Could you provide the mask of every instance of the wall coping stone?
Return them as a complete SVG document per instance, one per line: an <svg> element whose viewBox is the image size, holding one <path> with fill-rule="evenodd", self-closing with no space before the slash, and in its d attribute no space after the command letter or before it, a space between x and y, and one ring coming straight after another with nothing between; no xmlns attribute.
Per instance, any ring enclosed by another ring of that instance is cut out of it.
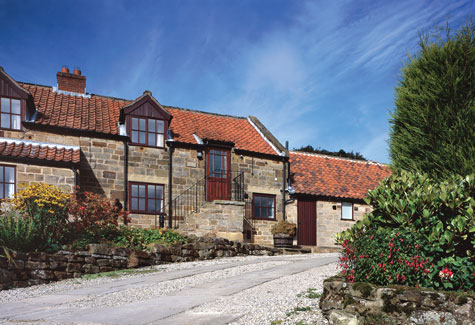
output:
<svg viewBox="0 0 475 325"><path fill-rule="evenodd" d="M438 291L422 288L404 287L406 286L383 287L365 283L348 283L343 276L339 275L325 280L323 293L320 299L319 305L325 317L329 320L330 324L358 324L362 323L419 324L471 324L475 318L475 295L452 292Z"/></svg>

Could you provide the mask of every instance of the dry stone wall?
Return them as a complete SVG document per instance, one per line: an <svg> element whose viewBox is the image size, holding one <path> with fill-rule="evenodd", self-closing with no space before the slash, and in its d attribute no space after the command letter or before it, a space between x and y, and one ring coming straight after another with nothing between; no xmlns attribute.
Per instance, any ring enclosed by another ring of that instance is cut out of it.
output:
<svg viewBox="0 0 475 325"><path fill-rule="evenodd" d="M345 282L344 278L337 276L324 281L324 289L320 301L320 308L331 324L434 324L448 324L459 325L473 324L475 317L475 296L462 293L443 292L405 287L397 287L391 288L379 287L364 283L351 283Z"/></svg>
<svg viewBox="0 0 475 325"><path fill-rule="evenodd" d="M13 261L8 261L5 257L0 258L0 289L6 289L47 283L64 279L80 277L84 275L115 270L178 262L184 262L236 256L253 255L272 255L281 254L280 250L252 244L246 244L221 238L199 238L195 236L190 236L187 243L170 246L156 244L148 251L140 251L98 244L89 244L86 250L78 251L63 250L53 254L47 254L42 252L22 253L12 252Z"/></svg>

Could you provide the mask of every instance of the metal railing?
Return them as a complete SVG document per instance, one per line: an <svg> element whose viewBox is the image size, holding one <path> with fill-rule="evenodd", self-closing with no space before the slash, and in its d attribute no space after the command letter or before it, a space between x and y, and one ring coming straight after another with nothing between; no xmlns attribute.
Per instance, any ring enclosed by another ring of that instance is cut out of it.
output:
<svg viewBox="0 0 475 325"><path fill-rule="evenodd" d="M173 199L173 210L172 219L174 223L174 227L177 228L179 221L194 213L198 213L200 208L204 203L206 201L220 200L245 201L244 181L244 173L240 171L236 172L229 172L229 177L213 177L207 176L207 178L200 180ZM223 176L223 173L218 174Z"/></svg>

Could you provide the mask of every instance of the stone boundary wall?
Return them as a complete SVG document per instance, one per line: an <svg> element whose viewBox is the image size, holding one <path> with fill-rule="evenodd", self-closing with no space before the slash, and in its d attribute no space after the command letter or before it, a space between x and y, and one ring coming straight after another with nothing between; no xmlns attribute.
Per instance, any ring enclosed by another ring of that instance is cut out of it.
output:
<svg viewBox="0 0 475 325"><path fill-rule="evenodd" d="M100 244L89 244L86 251L73 251L63 250L53 254L49 254L42 252L34 252L28 253L10 252L14 262L10 262L4 257L0 257L0 290L37 285L70 278L76 278L88 274L113 271L121 269L132 268L169 263L211 259L222 257L226 257L250 255L277 255L282 253L279 249L264 247L253 244L244 244L221 238L198 238L190 235L188 242L180 245L170 246L155 244L150 251L140 251Z"/></svg>
<svg viewBox="0 0 475 325"><path fill-rule="evenodd" d="M379 287L364 283L347 283L343 277L336 276L324 281L324 289L320 301L320 308L331 324L437 324L472 324L475 317L475 296L451 292L440 292L427 289L420 289L400 286L396 287Z"/></svg>

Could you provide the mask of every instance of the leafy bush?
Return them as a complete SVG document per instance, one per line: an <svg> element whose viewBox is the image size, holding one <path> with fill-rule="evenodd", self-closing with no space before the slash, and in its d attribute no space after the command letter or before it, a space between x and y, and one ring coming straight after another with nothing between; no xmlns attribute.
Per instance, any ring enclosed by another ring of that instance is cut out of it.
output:
<svg viewBox="0 0 475 325"><path fill-rule="evenodd" d="M143 229L132 227L123 226L114 229L110 228L108 233L105 235L105 239L111 241L116 245L122 247L144 250L151 244L159 242L166 244L175 244L179 242L186 242L186 237L185 237L174 231L169 229Z"/></svg>
<svg viewBox="0 0 475 325"><path fill-rule="evenodd" d="M63 242L66 227L68 223L68 205L71 195L63 192L55 186L42 183L38 183L17 192L10 201L16 211L25 218L32 220L24 222L32 222L35 227L35 233L38 239L38 249L53 249Z"/></svg>
<svg viewBox="0 0 475 325"><path fill-rule="evenodd" d="M400 171L392 175L377 188L369 193L366 202L373 206L373 211L350 229L339 235L338 239L345 247L342 261L349 280L360 281L368 281L378 284L396 283L394 278L403 271L408 285L421 285L435 288L442 287L448 289L470 289L475 287L475 217L473 211L475 207L475 182L473 176L457 177L438 183L424 175ZM399 238L397 255L388 249L389 242L397 233ZM408 269L403 264L418 255L417 270ZM380 263L386 264L386 271L377 276L371 271ZM438 274L445 269L450 270L454 275L447 279L443 274ZM388 267L389 255L394 264L397 260L397 265ZM424 269L421 274L421 261Z"/></svg>
<svg viewBox="0 0 475 325"><path fill-rule="evenodd" d="M68 207L71 218L68 228L70 238L79 238L77 237L87 238L92 241L99 241L102 237L104 231L108 231L109 227L117 227L119 219L127 218L127 213L118 209L106 198L97 194L86 192L82 196L72 196L70 201Z"/></svg>
<svg viewBox="0 0 475 325"><path fill-rule="evenodd" d="M289 237L294 237L296 230L296 225L285 220L280 220L279 222L274 225L271 229L271 233L274 235L277 234L284 234L288 236Z"/></svg>
<svg viewBox="0 0 475 325"><path fill-rule="evenodd" d="M38 246L38 239L36 226L32 218L18 216L11 210L4 213L4 215L0 216L0 246L7 247L10 249L17 251L34 251Z"/></svg>

